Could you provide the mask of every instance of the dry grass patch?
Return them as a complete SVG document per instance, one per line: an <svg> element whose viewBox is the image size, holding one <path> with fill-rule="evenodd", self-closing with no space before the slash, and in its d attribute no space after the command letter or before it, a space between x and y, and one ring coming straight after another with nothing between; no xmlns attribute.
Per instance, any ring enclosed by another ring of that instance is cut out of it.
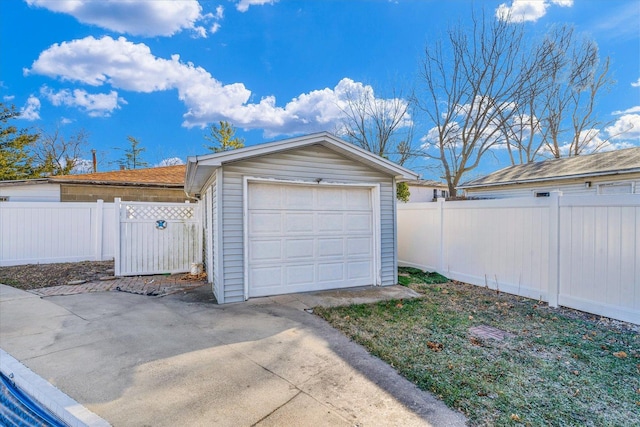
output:
<svg viewBox="0 0 640 427"><path fill-rule="evenodd" d="M432 392L452 407L461 411L468 416L472 425L532 425L619 426L636 425L640 419L640 341L637 327L565 309L551 309L544 303L459 283L425 284L429 276L412 269L401 269L402 275L413 289L424 294L420 300L392 301L338 308L318 308L314 311L380 358L384 360L421 388ZM493 332L497 338L490 338L477 331Z"/></svg>

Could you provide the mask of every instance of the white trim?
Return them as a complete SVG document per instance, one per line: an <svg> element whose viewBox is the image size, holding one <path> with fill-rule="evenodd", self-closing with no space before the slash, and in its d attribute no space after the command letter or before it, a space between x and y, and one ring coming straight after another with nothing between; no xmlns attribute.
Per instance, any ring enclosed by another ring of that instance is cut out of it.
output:
<svg viewBox="0 0 640 427"><path fill-rule="evenodd" d="M116 277L121 275L121 214L121 198L117 197L114 200L114 213L115 223L114 256L114 274Z"/></svg>
<svg viewBox="0 0 640 427"><path fill-rule="evenodd" d="M373 227L373 249L375 256L372 265L373 270L372 275L375 286L380 286L382 282L381 275L381 268L382 264L381 255L381 229L380 206L380 183L354 183L319 181L321 182L298 180L287 180L271 178L264 178L248 176L243 176L243 264L244 286L244 300L249 300L249 268L248 243L249 239L248 226L248 190L250 182L267 183L271 183L285 185L341 187L368 188L371 192Z"/></svg>
<svg viewBox="0 0 640 427"><path fill-rule="evenodd" d="M220 304L225 304L224 267L223 232L223 184L224 174L222 169L218 169L214 172L216 175L216 221L217 227L215 230L212 228L214 235L215 242L214 247L214 263L215 267L214 276L214 281L217 277L217 283L218 295L216 295L217 301ZM213 286L216 286L215 281Z"/></svg>

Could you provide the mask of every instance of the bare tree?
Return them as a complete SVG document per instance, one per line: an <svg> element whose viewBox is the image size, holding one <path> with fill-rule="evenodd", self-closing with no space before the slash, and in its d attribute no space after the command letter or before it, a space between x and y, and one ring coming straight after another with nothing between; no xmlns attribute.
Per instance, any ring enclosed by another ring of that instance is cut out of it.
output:
<svg viewBox="0 0 640 427"><path fill-rule="evenodd" d="M516 144L512 146L521 152L525 151L526 156L521 156L521 160L532 161L545 150L554 157L581 155L586 150L593 152L601 148L607 141L600 139L598 129L605 125L596 116L594 110L598 94L612 85L612 80L608 77L609 59L600 60L597 43L589 38L577 36L573 27L566 25L551 28L540 43L533 48L532 60L529 65L530 87L519 101L518 108L523 112L522 117L530 119L526 126L531 132L524 138L515 138Z"/></svg>
<svg viewBox="0 0 640 427"><path fill-rule="evenodd" d="M506 143L503 129L517 114L515 100L520 99L528 81L523 75L529 70L526 64L527 59L523 53L523 34L522 27L474 13L470 30L460 24L449 29L444 42L438 41L435 45L425 47L425 57L421 69L421 79L424 95L415 99L416 104L426 115L433 126L425 137L425 155L439 162L451 195L456 196L456 188L465 174L477 167L480 161L493 146Z"/></svg>
<svg viewBox="0 0 640 427"><path fill-rule="evenodd" d="M409 110L410 103L394 90L392 97L388 99L375 98L373 91L365 89L365 90L348 92L345 101L345 105L341 107L344 116L338 133L354 144L364 149L380 156L391 160L401 165L405 163L411 155L411 149L413 134L413 127Z"/></svg>
<svg viewBox="0 0 640 427"><path fill-rule="evenodd" d="M82 157L88 144L88 133L82 129L68 137L64 137L58 125L52 132L40 131L40 137L33 147L33 153L35 161L39 168L42 175L67 175L73 173L77 165L82 161Z"/></svg>
<svg viewBox="0 0 640 427"><path fill-rule="evenodd" d="M370 87L366 86L364 90L347 93L344 106L340 106L345 117L336 133L344 137L352 143L368 151L402 165L415 154L412 149L413 133L414 128L409 110L411 103L394 90L392 97L388 99L376 98ZM396 195L398 199L405 202L409 200L410 193L407 183L397 183Z"/></svg>

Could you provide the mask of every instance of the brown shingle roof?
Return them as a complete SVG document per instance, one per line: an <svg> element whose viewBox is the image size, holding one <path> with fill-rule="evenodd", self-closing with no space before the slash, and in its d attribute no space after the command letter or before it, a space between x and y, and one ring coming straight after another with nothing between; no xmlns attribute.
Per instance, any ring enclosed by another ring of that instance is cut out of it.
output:
<svg viewBox="0 0 640 427"><path fill-rule="evenodd" d="M620 174L621 173L640 172L640 147L626 149L558 159L552 159L539 162L511 166L477 179L463 183L457 188L466 188L501 185L517 183L544 181L555 179L567 179L577 177Z"/></svg>
<svg viewBox="0 0 640 427"><path fill-rule="evenodd" d="M186 165L175 165L162 167L104 172L75 175L55 176L50 178L50 182L105 184L132 185L148 185L171 186L184 186Z"/></svg>

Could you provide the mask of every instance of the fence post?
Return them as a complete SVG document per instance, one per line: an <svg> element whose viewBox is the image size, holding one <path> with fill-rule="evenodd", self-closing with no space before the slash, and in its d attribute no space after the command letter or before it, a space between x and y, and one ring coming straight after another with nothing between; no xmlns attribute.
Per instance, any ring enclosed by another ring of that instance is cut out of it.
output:
<svg viewBox="0 0 640 427"><path fill-rule="evenodd" d="M103 209L104 207L102 198L96 201L95 230L95 248L94 252L96 261L103 261L103 237L104 233L103 214Z"/></svg>
<svg viewBox="0 0 640 427"><path fill-rule="evenodd" d="M559 205L562 192L558 190L550 191L549 208L549 260L548 297L548 303L550 307L558 307L559 287L560 261L560 212Z"/></svg>
<svg viewBox="0 0 640 427"><path fill-rule="evenodd" d="M440 233L439 240L438 261L438 273L445 275L444 264L444 251L445 245L444 238L445 240L444 223L444 214L445 198L437 198L438 213L439 227Z"/></svg>
<svg viewBox="0 0 640 427"><path fill-rule="evenodd" d="M115 220L114 253L114 276L120 276L121 274L121 228L120 224L121 220L121 198L116 197L114 200L114 214Z"/></svg>

